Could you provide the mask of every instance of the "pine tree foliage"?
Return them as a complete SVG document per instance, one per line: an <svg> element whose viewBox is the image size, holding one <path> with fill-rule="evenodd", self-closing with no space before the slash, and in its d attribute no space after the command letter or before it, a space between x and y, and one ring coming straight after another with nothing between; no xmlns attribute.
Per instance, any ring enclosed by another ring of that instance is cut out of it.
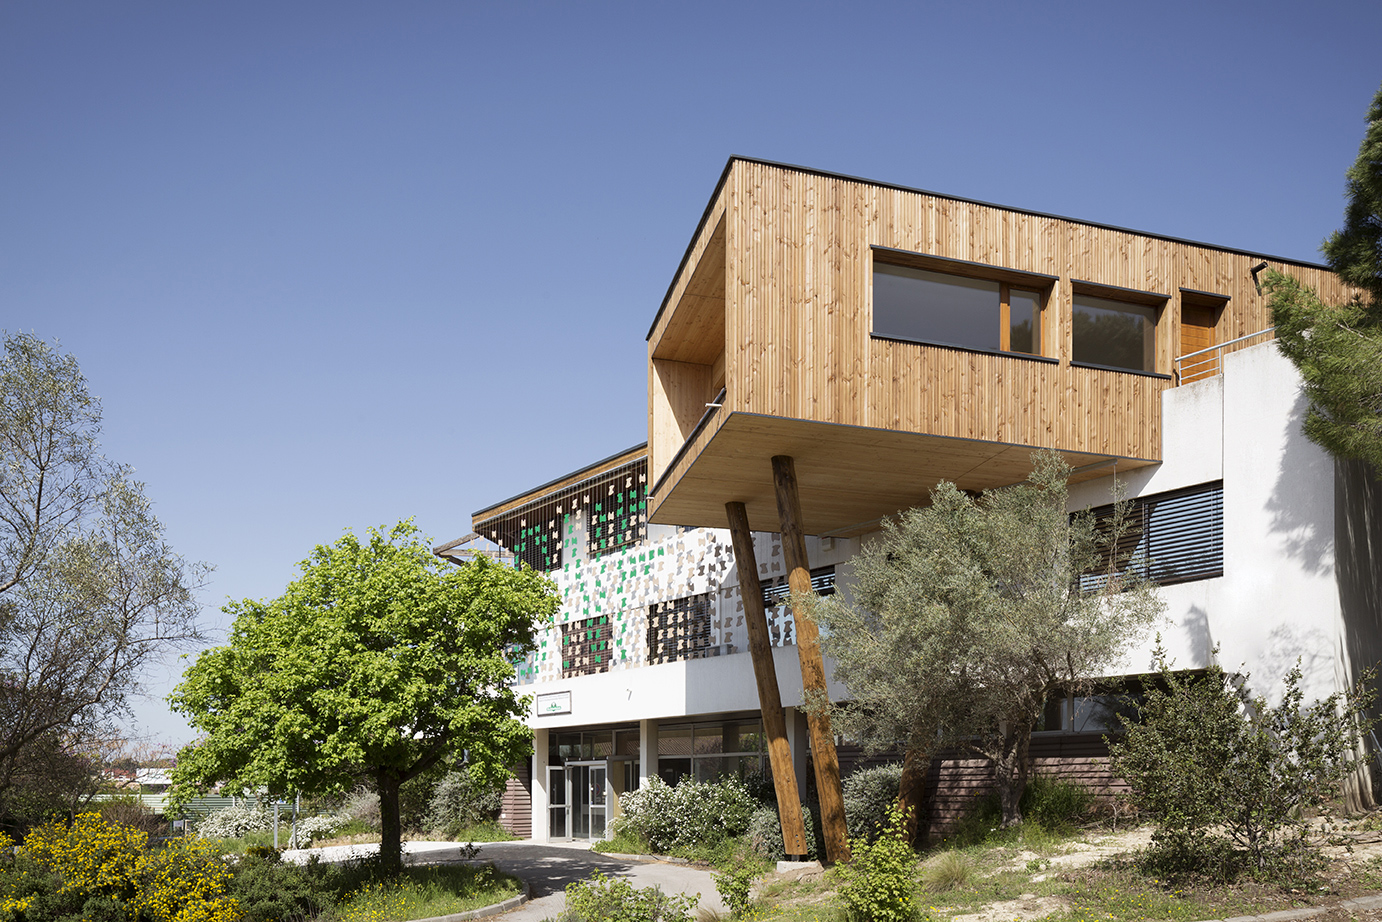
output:
<svg viewBox="0 0 1382 922"><path fill-rule="evenodd" d="M836 677L850 689L851 703L832 708L832 721L841 732L874 748L903 747L929 753L948 744L968 749L993 762L1005 826L1022 823L1019 801L1027 778L1030 737L1052 692L1075 688L1112 668L1161 614L1163 606L1154 589L1139 578L1131 560L1108 552L1123 529L1122 516L1101 526L1086 515L1067 515L1067 467L1055 452L1034 455L1035 469L1026 482L973 497L944 482L932 492L930 506L913 509L886 523L881 535L856 557L852 596L798 600L822 626L822 646L837 662Z"/></svg>
<svg viewBox="0 0 1382 922"><path fill-rule="evenodd" d="M1323 248L1330 266L1344 281L1364 293L1345 305L1325 305L1314 291L1280 272L1270 271L1265 280L1279 347L1299 369L1310 406L1303 426L1307 437L1338 457L1361 459L1382 473L1382 92L1378 90L1368 114L1368 127L1356 161L1346 176L1348 201L1343 228L1330 236Z"/></svg>

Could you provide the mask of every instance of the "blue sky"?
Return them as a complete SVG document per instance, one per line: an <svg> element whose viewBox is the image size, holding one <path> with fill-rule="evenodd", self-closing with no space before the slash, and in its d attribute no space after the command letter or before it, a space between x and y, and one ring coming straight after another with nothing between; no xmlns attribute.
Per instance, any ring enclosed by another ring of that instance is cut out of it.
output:
<svg viewBox="0 0 1382 922"><path fill-rule="evenodd" d="M1283 256L1311 260L1342 215L1343 174L1356 155L1368 103L1382 81L1382 3L894 4L32 3L0 0L0 328L32 331L75 355L104 405L106 454L137 469L177 550L216 567L203 595L208 625L223 630L225 599L278 596L314 544L411 515L438 543L468 532L471 511L646 439L645 333L729 154L748 155ZM140 706L142 732L181 743L191 732L156 699ZM177 665L149 683L165 695Z"/></svg>

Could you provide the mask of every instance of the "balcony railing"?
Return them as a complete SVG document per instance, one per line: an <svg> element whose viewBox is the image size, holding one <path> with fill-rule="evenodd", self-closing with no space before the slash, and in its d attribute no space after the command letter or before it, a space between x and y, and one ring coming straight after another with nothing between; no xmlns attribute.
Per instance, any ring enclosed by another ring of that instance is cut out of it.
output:
<svg viewBox="0 0 1382 922"><path fill-rule="evenodd" d="M1227 349L1252 339L1272 334L1275 328L1274 326L1178 357L1174 361L1175 383L1179 385L1215 376L1222 373L1221 360Z"/></svg>

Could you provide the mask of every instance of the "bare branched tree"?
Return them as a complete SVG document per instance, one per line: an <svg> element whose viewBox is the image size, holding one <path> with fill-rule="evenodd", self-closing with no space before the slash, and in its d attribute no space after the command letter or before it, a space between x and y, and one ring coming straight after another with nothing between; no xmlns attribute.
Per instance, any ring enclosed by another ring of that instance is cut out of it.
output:
<svg viewBox="0 0 1382 922"><path fill-rule="evenodd" d="M126 711L146 669L165 655L201 640L195 593L208 568L182 560L168 545L141 486L128 469L109 461L99 452L100 404L89 393L78 363L30 334L5 334L0 366L0 816L8 816L34 796L33 779L46 777L44 765L71 775L71 764L110 721Z"/></svg>

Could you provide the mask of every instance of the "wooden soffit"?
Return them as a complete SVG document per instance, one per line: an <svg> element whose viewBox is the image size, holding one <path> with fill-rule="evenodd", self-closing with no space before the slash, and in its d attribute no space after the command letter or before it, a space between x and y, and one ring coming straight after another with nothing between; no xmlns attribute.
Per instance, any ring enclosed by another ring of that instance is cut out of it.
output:
<svg viewBox="0 0 1382 922"><path fill-rule="evenodd" d="M794 457L801 498L803 530L809 534L849 537L875 530L882 518L927 502L932 488L945 479L966 490L981 491L1022 481L1031 472L1033 447L741 413L731 414L690 466L674 480L659 485L650 505L650 519L653 523L727 528L726 502L744 502L753 531L778 532L779 526L770 459L778 454ZM1069 451L1060 453L1073 470L1072 483L1151 464L1151 460Z"/></svg>

